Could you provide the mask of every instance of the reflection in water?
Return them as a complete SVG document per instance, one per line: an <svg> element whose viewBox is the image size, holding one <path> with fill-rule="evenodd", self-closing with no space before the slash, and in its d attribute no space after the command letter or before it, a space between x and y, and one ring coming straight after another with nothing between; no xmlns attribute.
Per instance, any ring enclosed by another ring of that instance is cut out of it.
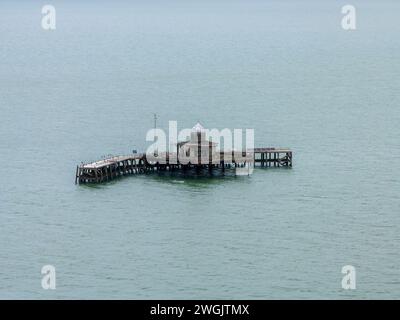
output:
<svg viewBox="0 0 400 320"><path fill-rule="evenodd" d="M235 176L235 169L225 169L225 173L220 169L215 169L211 171L204 169L199 170L193 169L185 171L180 170L174 171L162 171L151 173L146 176L151 179L160 183L173 184L183 184L187 187L209 187L217 184L221 185L234 182L237 183L248 181L249 176Z"/></svg>

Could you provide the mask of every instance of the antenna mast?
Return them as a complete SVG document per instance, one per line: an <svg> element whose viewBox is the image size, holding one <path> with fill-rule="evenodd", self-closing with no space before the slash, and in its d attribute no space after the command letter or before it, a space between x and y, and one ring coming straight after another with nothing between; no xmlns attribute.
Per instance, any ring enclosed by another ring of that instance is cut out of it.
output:
<svg viewBox="0 0 400 320"><path fill-rule="evenodd" d="M158 128L157 127L157 114L155 113L153 113L154 119L154 129Z"/></svg>

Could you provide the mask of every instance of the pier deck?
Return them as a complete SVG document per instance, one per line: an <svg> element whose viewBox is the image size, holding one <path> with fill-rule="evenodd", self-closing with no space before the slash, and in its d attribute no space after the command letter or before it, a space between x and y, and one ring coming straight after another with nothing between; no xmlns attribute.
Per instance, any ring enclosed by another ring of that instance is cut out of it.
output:
<svg viewBox="0 0 400 320"><path fill-rule="evenodd" d="M214 168L220 168L223 172L225 168L238 167L243 167L247 164L263 167L292 167L292 151L287 148L255 148L246 152L239 152L235 151L229 152L220 152L219 158L205 157L198 158L198 162L185 164L179 163L169 163L169 159L172 159L172 153L167 155L165 163L161 163L148 161L143 153L120 156L115 156L89 163L83 163L76 168L75 183L99 183L111 180L117 177L126 175L139 174L154 171L177 170L191 168L207 168L211 170Z"/></svg>

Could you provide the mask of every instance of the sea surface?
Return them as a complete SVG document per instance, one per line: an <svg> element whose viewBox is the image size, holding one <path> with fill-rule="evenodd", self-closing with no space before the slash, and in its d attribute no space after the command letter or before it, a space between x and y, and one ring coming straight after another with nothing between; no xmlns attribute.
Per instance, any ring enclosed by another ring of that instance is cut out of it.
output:
<svg viewBox="0 0 400 320"><path fill-rule="evenodd" d="M35 299L193 299L373 299L400 298L400 44L399 1L348 1L357 8L357 30L345 31L341 26L343 1L237 1L47 1L56 8L56 30L45 31L41 26L43 1L18 1L2 0L0 7L0 299ZM254 128L256 146L289 147L294 151L294 169L258 169L249 177L211 177L152 175L132 176L97 186L78 186L74 184L76 164L111 154L126 154L135 149L143 152L147 147L146 132L153 127L153 113L158 114L157 127L168 128L168 120L177 120L179 129L190 128L199 120L206 128ZM56 290L43 290L41 269L45 264L56 267ZM342 268L345 264L356 267L356 290L342 289Z"/></svg>

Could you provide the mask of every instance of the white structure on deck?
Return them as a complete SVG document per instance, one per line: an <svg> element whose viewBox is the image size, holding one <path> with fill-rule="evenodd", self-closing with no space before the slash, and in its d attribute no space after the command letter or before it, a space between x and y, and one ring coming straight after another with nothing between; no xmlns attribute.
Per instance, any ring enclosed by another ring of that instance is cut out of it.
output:
<svg viewBox="0 0 400 320"><path fill-rule="evenodd" d="M209 164L211 159L219 163L219 151L216 150L218 143L208 140L206 136L206 130L199 122L192 128L189 140L178 142L177 146L177 150L180 156L186 159L189 163L196 164Z"/></svg>

